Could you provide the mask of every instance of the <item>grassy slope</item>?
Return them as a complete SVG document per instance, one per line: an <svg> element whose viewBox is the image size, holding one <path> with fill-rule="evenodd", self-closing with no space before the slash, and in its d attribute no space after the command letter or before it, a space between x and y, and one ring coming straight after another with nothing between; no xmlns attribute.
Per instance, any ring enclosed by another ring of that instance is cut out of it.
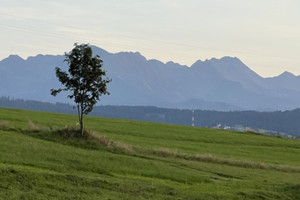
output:
<svg viewBox="0 0 300 200"><path fill-rule="evenodd" d="M62 128L67 125L75 125L77 116L6 109L0 109L0 153L0 199L289 199L293 200L300 199L300 141L226 131L160 124L121 120L86 117L86 128L117 143L113 147L75 139L64 139L50 131ZM33 132L34 126L28 127L29 120L38 127L39 131ZM133 152L125 149L133 149Z"/></svg>

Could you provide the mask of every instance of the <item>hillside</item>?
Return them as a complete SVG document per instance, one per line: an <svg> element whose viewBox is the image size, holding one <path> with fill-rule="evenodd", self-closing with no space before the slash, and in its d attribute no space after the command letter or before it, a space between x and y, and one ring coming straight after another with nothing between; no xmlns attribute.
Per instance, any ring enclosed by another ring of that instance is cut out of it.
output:
<svg viewBox="0 0 300 200"><path fill-rule="evenodd" d="M300 199L300 142L296 140L290 140L244 133L181 126L92 117L86 117L86 126L90 131L90 137L86 139L66 138L66 132L61 132L76 124L76 116L59 114L8 109L0 109L0 199L196 199Z"/></svg>
<svg viewBox="0 0 300 200"><path fill-rule="evenodd" d="M105 105L152 106L170 108L214 110L224 111L241 110L256 110L263 111L286 110L294 109L300 107L300 88L295 86L300 85L300 77L287 72L272 78L264 78L260 76L253 71L240 60L234 57L225 57L218 59L212 59L203 61L199 60L190 66L182 65L172 62L165 63L151 59L149 60L139 53L128 52L110 53L93 45L93 52L99 55L104 62L104 66L108 76L112 81L108 86L111 95L105 96L101 102ZM64 56L60 55L39 55L23 59L17 55L13 55L0 61L0 96L8 96L14 98L28 99L49 102L68 102L65 95L59 95L55 98L50 95L50 88L59 88L59 83L56 77L54 68L58 66L62 68L66 69L66 63L63 63Z"/></svg>

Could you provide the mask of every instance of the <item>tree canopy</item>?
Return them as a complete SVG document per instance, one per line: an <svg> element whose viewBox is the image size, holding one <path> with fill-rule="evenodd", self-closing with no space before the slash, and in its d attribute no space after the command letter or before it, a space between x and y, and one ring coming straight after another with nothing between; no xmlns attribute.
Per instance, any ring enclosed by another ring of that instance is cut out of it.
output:
<svg viewBox="0 0 300 200"><path fill-rule="evenodd" d="M103 70L103 61L101 60L99 55L93 56L92 48L87 44L83 44L79 45L75 43L73 50L69 53L65 53L65 59L64 61L68 63L69 67L68 72L63 71L58 67L55 68L56 72L56 75L58 79L64 87L57 89L51 89L51 95L55 96L62 91L68 91L72 92L68 96L68 98L73 99L77 107L81 134L83 134L83 117L92 111L93 107L100 99L101 95L109 95L109 92L107 90L107 85L111 80L106 77L106 71Z"/></svg>

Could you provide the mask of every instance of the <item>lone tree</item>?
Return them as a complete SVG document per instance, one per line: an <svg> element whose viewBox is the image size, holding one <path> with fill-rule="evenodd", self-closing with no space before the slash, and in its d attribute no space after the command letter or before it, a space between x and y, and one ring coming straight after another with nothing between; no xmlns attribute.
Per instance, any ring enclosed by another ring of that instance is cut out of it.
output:
<svg viewBox="0 0 300 200"><path fill-rule="evenodd" d="M61 83L65 88L51 89L51 95L55 96L62 91L70 91L71 93L67 98L73 99L77 107L81 134L83 135L84 131L83 120L84 116L91 112L94 106L102 94L109 95L106 84L111 81L106 77L106 72L102 68L102 64L103 62L98 55L93 57L91 47L87 44L83 44L79 45L75 42L73 50L69 53L65 53L65 59L64 61L68 63L69 67L68 72L63 71L58 67L55 68L57 77Z"/></svg>

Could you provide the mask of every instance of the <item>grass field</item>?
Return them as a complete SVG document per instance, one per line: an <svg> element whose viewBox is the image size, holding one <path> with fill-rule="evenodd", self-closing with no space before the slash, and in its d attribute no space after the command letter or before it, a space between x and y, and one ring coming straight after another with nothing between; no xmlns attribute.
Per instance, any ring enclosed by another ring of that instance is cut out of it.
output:
<svg viewBox="0 0 300 200"><path fill-rule="evenodd" d="M90 137L83 139L65 137L60 131L71 126L76 127L77 117L71 115L26 111L0 108L0 199L111 199L187 199L196 200L231 199L235 200L248 199L286 199L295 200L300 199L300 141L245 133L172 125L92 117L85 117L85 124L90 133Z"/></svg>

